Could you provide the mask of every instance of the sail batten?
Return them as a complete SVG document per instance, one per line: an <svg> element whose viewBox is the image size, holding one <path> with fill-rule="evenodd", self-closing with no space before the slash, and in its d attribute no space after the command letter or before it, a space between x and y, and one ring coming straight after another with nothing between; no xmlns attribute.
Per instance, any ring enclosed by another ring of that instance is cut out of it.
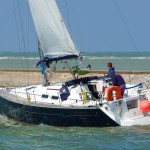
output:
<svg viewBox="0 0 150 150"><path fill-rule="evenodd" d="M74 55L74 57L78 57L79 55L79 53L74 44L68 31L64 22L62 18L59 10L57 6L57 4L55 0L28 0L31 12L36 30L39 42L40 42L40 50L42 51L43 57L43 58L48 57L49 59L50 60L57 59L61 58L62 60L66 56L68 59L70 55L71 59Z"/></svg>

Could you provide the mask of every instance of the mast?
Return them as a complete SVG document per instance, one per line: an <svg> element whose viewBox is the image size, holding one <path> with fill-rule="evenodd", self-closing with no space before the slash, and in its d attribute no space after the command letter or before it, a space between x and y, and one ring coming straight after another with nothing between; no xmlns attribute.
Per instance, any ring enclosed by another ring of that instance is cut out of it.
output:
<svg viewBox="0 0 150 150"><path fill-rule="evenodd" d="M43 78L43 85L46 85L44 86L48 85L48 79L47 75L45 71L47 68L46 69L46 64L45 63L41 63L40 65L41 71ZM44 56L42 52L41 45L39 39L38 40L38 48L40 59L41 60L43 60Z"/></svg>

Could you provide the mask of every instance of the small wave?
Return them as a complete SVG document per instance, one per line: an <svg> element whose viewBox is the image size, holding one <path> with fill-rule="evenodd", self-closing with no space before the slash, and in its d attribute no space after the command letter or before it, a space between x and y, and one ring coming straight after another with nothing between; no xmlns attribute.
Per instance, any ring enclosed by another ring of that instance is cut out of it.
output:
<svg viewBox="0 0 150 150"><path fill-rule="evenodd" d="M112 59L116 60L116 59L120 60L118 59L133 59L137 60L138 59L149 60L150 58L150 57L117 57L113 56L107 57L102 57L98 56L100 57L94 56L85 56L82 58L87 59L91 59L91 60L95 59L93 60L97 59L101 60Z"/></svg>
<svg viewBox="0 0 150 150"><path fill-rule="evenodd" d="M6 116L0 115L0 126L7 126L8 127L16 125L16 122L14 120L10 119L9 120Z"/></svg>
<svg viewBox="0 0 150 150"><path fill-rule="evenodd" d="M9 60L7 59L12 60L19 60L17 59L24 60L39 60L39 57L28 57L30 58L26 57L0 57L0 60Z"/></svg>
<svg viewBox="0 0 150 150"><path fill-rule="evenodd" d="M150 59L150 57L132 57L129 59Z"/></svg>
<svg viewBox="0 0 150 150"><path fill-rule="evenodd" d="M102 57L98 56L100 57L94 56L85 56L82 58L89 59L102 59L100 60L107 59L123 59L120 57L113 57L115 56L107 57Z"/></svg>

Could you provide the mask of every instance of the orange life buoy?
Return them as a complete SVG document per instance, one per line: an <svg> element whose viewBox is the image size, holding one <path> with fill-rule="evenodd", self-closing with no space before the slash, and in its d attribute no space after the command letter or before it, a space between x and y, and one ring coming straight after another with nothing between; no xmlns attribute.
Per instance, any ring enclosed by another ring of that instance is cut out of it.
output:
<svg viewBox="0 0 150 150"><path fill-rule="evenodd" d="M108 89L107 93L107 97L110 102L111 100L112 102L113 98L112 94L114 94L111 92L116 91L116 99L118 99L122 98L121 90L120 87L116 86L110 86Z"/></svg>

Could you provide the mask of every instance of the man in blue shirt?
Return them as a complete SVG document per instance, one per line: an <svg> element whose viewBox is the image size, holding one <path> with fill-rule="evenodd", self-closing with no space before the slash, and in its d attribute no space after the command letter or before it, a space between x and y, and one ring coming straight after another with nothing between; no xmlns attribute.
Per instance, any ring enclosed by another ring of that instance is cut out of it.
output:
<svg viewBox="0 0 150 150"><path fill-rule="evenodd" d="M106 64L108 65L107 66L109 70L108 73L108 77L111 78L111 74L114 74L115 72L114 66L113 66L111 62L110 62Z"/></svg>

